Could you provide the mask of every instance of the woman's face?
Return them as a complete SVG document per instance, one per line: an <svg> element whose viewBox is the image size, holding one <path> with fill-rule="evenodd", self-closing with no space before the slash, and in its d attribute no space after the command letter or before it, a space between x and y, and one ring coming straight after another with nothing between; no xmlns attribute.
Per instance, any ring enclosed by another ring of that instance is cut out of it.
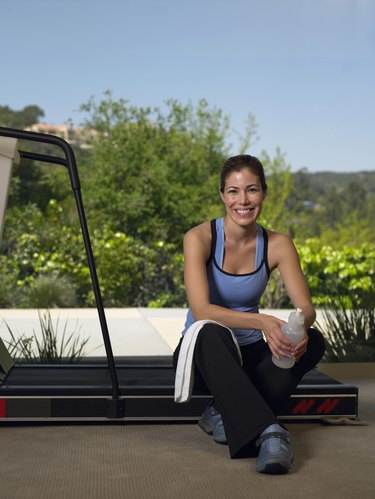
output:
<svg viewBox="0 0 375 499"><path fill-rule="evenodd" d="M239 171L234 172L227 177L225 183L224 192L220 193L226 209L227 216L237 224L242 225L247 225L255 222L260 215L265 195L262 189L259 177L246 167L245 167Z"/></svg>

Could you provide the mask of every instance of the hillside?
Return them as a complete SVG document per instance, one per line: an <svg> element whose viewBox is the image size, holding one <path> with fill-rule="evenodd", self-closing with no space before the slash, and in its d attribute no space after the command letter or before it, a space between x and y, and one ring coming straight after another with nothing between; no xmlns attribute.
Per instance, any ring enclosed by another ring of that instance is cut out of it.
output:
<svg viewBox="0 0 375 499"><path fill-rule="evenodd" d="M351 183L354 182L362 184L369 192L375 192L375 170L373 171L362 171L350 173L341 173L325 171L323 172L316 172L312 173L304 171L303 174L311 187L313 189L319 192L323 192L332 186L344 189Z"/></svg>

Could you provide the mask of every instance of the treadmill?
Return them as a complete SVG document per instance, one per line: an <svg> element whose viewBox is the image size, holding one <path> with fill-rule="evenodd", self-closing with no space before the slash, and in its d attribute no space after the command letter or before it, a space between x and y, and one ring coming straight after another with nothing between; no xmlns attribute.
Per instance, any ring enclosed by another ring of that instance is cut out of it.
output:
<svg viewBox="0 0 375 499"><path fill-rule="evenodd" d="M68 169L71 186L75 200L95 298L106 355L103 361L85 361L79 364L31 364L13 361L0 338L0 424L10 424L35 422L52 423L61 421L84 422L113 422L117 423L138 422L196 422L212 396L207 392L194 390L191 400L184 404L175 404L174 399L174 373L171 357L126 357L116 364L113 353L82 200L80 182L74 153L69 143L58 136L0 127L0 243L13 163L27 159L64 166ZM358 387L342 383L314 369L306 374L286 404L278 413L280 419L302 422L325 420L331 418L347 418L356 419L358 415ZM18 150L18 141L47 144L63 152L63 157Z"/></svg>

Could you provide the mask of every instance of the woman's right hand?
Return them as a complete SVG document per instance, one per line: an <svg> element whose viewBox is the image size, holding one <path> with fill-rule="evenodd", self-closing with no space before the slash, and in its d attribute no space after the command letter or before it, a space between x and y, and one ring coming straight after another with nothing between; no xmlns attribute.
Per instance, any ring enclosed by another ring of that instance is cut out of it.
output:
<svg viewBox="0 0 375 499"><path fill-rule="evenodd" d="M263 330L267 343L273 355L279 360L280 356L292 357L294 350L294 346L283 334L281 330L281 326L286 322L275 317L262 314Z"/></svg>

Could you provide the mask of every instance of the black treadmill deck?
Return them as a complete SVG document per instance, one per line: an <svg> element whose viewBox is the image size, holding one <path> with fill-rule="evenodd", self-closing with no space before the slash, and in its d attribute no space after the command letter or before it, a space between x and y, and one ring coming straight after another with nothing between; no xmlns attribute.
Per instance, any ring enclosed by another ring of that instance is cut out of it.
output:
<svg viewBox="0 0 375 499"><path fill-rule="evenodd" d="M14 366L0 386L0 422L15 421L42 421L79 420L96 421L113 419L111 408L112 385L108 368L104 365L24 365ZM170 365L132 365L117 365L119 384L119 403L122 407L118 421L180 421L197 420L211 397L208 392L194 391L190 403L178 404L174 403L174 371ZM280 419L301 420L314 420L332 417L341 417L356 418L358 414L358 390L355 386L342 384L315 369L305 375L300 384L278 415Z"/></svg>

